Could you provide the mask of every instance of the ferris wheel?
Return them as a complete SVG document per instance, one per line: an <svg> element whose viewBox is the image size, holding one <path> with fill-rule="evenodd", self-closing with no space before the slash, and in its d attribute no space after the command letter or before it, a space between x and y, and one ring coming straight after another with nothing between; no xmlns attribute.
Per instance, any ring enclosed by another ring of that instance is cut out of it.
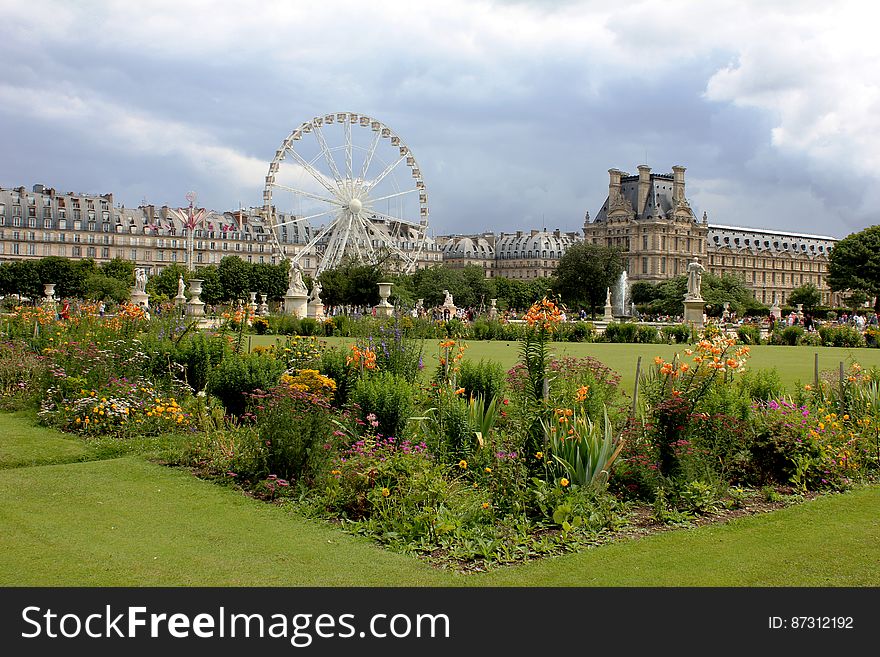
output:
<svg viewBox="0 0 880 657"><path fill-rule="evenodd" d="M351 255L365 262L373 263L390 256L400 271L409 272L415 269L427 240L428 215L427 192L420 168L407 145L388 127L374 118L350 112L342 112L315 117L296 128L285 138L270 164L265 181L263 212L271 229L271 237L276 255L299 265L305 259L316 262L316 274L339 265L345 255Z"/></svg>

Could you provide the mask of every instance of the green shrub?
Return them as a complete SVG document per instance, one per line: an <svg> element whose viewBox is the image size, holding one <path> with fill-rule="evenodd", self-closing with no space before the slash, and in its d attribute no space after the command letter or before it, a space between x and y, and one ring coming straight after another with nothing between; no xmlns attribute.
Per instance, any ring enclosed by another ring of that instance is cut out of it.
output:
<svg viewBox="0 0 880 657"><path fill-rule="evenodd" d="M258 353L248 354L237 354L233 353L224 358L220 364L210 372L207 387L208 391L220 399L229 414L240 415L245 411L249 394L257 390L267 390L277 385L285 365L270 355Z"/></svg>
<svg viewBox="0 0 880 657"><path fill-rule="evenodd" d="M389 372L380 372L358 379L350 395L350 400L360 408L361 421L368 422L368 416L374 415L378 433L387 436L401 437L408 419L412 416L414 405L414 389L408 381Z"/></svg>
<svg viewBox="0 0 880 657"><path fill-rule="evenodd" d="M655 327L647 325L639 324L636 331L635 340L638 343L642 343L646 344L657 343L661 340L659 334Z"/></svg>
<svg viewBox="0 0 880 657"><path fill-rule="evenodd" d="M853 327L845 325L826 325L819 328L818 331L824 346L847 347L858 347L865 346L865 340L861 333Z"/></svg>
<svg viewBox="0 0 880 657"><path fill-rule="evenodd" d="M610 322L606 327L603 336L603 341L615 343L632 343L636 342L636 337L638 330L638 325L631 323L626 323Z"/></svg>
<svg viewBox="0 0 880 657"><path fill-rule="evenodd" d="M277 315L273 315L269 317L269 332L278 335L296 335L300 334L300 320L295 316L287 314L281 314Z"/></svg>
<svg viewBox="0 0 880 657"><path fill-rule="evenodd" d="M749 345L757 345L761 344L761 327L756 324L744 324L738 327L737 332L738 339L744 344Z"/></svg>
<svg viewBox="0 0 880 657"><path fill-rule="evenodd" d="M333 334L344 337L350 337L353 333L354 329L353 327L354 321L348 315L338 315L331 318L334 326Z"/></svg>
<svg viewBox="0 0 880 657"><path fill-rule="evenodd" d="M793 346L798 345L804 333L803 327L798 325L785 327L781 332L781 340L784 345Z"/></svg>
<svg viewBox="0 0 880 657"><path fill-rule="evenodd" d="M357 377L356 369L346 363L348 352L340 347L333 347L324 350L320 357L318 368L320 373L334 380L337 386L333 398L334 404L338 407L346 406Z"/></svg>
<svg viewBox="0 0 880 657"><path fill-rule="evenodd" d="M332 421L334 414L328 402L320 396L293 389L286 385L280 385L265 393L256 395L257 407L255 414L255 423L258 436L263 445L260 449L260 470L255 475L275 475L284 479L311 481L322 471L329 459L331 440L335 426Z"/></svg>
<svg viewBox="0 0 880 657"><path fill-rule="evenodd" d="M565 340L572 342L594 342L596 335L596 330L594 325L589 322L578 321L568 326L565 335Z"/></svg>
<svg viewBox="0 0 880 657"><path fill-rule="evenodd" d="M195 332L178 342L173 359L183 367L183 374L188 385L195 391L206 390L211 370L219 365L223 360L228 351L225 341L218 339L210 339L200 332Z"/></svg>
<svg viewBox="0 0 880 657"><path fill-rule="evenodd" d="M672 344L681 344L688 343L691 339L692 332L690 327L684 324L677 324L679 325L667 326L663 326L661 329L661 333L665 342Z"/></svg>
<svg viewBox="0 0 880 657"><path fill-rule="evenodd" d="M740 381L740 385L743 391L750 400L761 401L766 401L782 397L785 392L785 387L781 380L778 372L774 369L762 369L760 370L752 370L745 372Z"/></svg>
<svg viewBox="0 0 880 657"><path fill-rule="evenodd" d="M322 330L320 325L316 319L306 317L299 320L299 335L308 336L313 336L321 334Z"/></svg>
<svg viewBox="0 0 880 657"><path fill-rule="evenodd" d="M458 383L460 387L464 388L466 397L480 396L488 403L493 397L502 398L505 384L506 373L501 364L495 361L481 359L478 363L468 360L462 361L458 375Z"/></svg>

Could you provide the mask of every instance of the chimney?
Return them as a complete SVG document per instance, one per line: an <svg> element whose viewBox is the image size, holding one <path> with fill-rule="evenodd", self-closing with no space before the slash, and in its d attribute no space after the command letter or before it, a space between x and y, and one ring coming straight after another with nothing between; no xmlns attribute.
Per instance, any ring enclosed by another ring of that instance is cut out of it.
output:
<svg viewBox="0 0 880 657"><path fill-rule="evenodd" d="M638 194L638 203L636 209L637 214L643 214L650 187L650 177L651 169L646 165L639 165L638 168L639 173Z"/></svg>
<svg viewBox="0 0 880 657"><path fill-rule="evenodd" d="M34 184L33 187L33 192L37 194L43 194L44 190L44 185L42 184Z"/></svg>
<svg viewBox="0 0 880 657"><path fill-rule="evenodd" d="M684 175L686 168L682 166L678 165L673 167L673 203L676 203L681 200L684 200L685 196L685 179Z"/></svg>
<svg viewBox="0 0 880 657"><path fill-rule="evenodd" d="M608 173L610 177L609 184L609 200L616 198L619 195L621 187L621 171L617 169L609 169Z"/></svg>

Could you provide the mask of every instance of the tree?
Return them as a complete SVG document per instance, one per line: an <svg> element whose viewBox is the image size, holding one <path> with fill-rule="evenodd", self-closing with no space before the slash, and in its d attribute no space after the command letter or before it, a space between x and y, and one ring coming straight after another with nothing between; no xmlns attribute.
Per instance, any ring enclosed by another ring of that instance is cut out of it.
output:
<svg viewBox="0 0 880 657"><path fill-rule="evenodd" d="M378 289L378 283L384 279L385 275L380 267L374 264L365 264L353 259L345 259L337 268L323 271L319 277L322 287L321 296L325 306L350 305L375 305L379 302Z"/></svg>
<svg viewBox="0 0 880 657"><path fill-rule="evenodd" d="M218 304L223 298L223 289L219 278L218 267L214 265L209 265L197 268L192 278L203 280L202 291L200 297L203 302L210 305Z"/></svg>
<svg viewBox="0 0 880 657"><path fill-rule="evenodd" d="M174 298L177 294L179 277L183 276L185 281L188 280L189 274L183 265L175 263L163 268L157 275L150 277L147 283L147 292L156 300L169 300Z"/></svg>
<svg viewBox="0 0 880 657"><path fill-rule="evenodd" d="M788 296L788 301L790 305L802 304L805 310L811 310L821 304L821 294L814 284L809 283L794 289Z"/></svg>
<svg viewBox="0 0 880 657"><path fill-rule="evenodd" d="M720 316L722 312L724 303L728 303L731 311L740 315L765 307L761 303L756 301L742 278L738 276L726 274L719 276L707 273L702 276L702 295L708 304L707 313L716 316Z"/></svg>
<svg viewBox="0 0 880 657"><path fill-rule="evenodd" d="M8 292L13 293L33 299L40 299L43 295L43 286L40 277L38 261L32 261L20 260L9 263L9 285Z"/></svg>
<svg viewBox="0 0 880 657"><path fill-rule="evenodd" d="M74 262L67 258L56 256L49 256L38 261L37 266L41 283L53 283L56 285L55 290L55 296L61 298L75 296L74 291L76 284L74 272Z"/></svg>
<svg viewBox="0 0 880 657"><path fill-rule="evenodd" d="M221 300L233 301L239 299L243 300L249 298L250 284L250 265L237 256L231 255L222 258L217 268L217 272L222 291Z"/></svg>
<svg viewBox="0 0 880 657"><path fill-rule="evenodd" d="M424 298L424 307L429 308L441 305L444 300L443 290L448 289L453 296L454 303L458 304L458 300L455 296L460 290L460 278L455 270L445 265L435 265L435 266L419 270L413 274L413 284L416 298Z"/></svg>
<svg viewBox="0 0 880 657"><path fill-rule="evenodd" d="M250 277L250 291L258 292L261 295L265 294L271 299L279 300L283 298L288 286L288 274L289 264L287 260L283 260L280 264L276 265L265 263L256 263L251 266Z"/></svg>
<svg viewBox="0 0 880 657"><path fill-rule="evenodd" d="M876 310L880 311L880 225L875 225L857 233L851 234L836 244L829 257L827 282L832 290L840 292L848 290L859 290L876 298Z"/></svg>
<svg viewBox="0 0 880 657"><path fill-rule="evenodd" d="M565 303L572 308L588 308L593 315L597 308L604 306L608 289L616 284L624 270L624 261L620 250L599 245L582 242L571 246L560 259L555 272L557 290Z"/></svg>
<svg viewBox="0 0 880 657"><path fill-rule="evenodd" d="M100 270L103 275L119 280L128 288L133 287L135 282L135 265L132 261L119 258L115 258L100 265Z"/></svg>
<svg viewBox="0 0 880 657"><path fill-rule="evenodd" d="M85 287L85 297L95 301L112 301L116 303L121 303L130 297L131 290L131 286L115 277L108 276L102 273L93 273L86 278Z"/></svg>

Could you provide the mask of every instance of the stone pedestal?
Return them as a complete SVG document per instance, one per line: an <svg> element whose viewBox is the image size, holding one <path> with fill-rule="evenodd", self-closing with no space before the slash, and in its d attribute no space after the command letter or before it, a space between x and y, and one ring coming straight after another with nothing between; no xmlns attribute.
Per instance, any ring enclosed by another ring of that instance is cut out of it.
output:
<svg viewBox="0 0 880 657"><path fill-rule="evenodd" d="M132 288L130 295L130 302L134 305L140 307L149 307L149 295L136 289L137 288Z"/></svg>
<svg viewBox="0 0 880 657"><path fill-rule="evenodd" d="M205 304L201 301L200 296L202 289L203 279L190 279L189 283L190 299L186 304L186 310L187 314L196 317L200 317L204 316L204 308Z"/></svg>
<svg viewBox="0 0 880 657"><path fill-rule="evenodd" d="M269 310L267 300L267 294L263 293L262 296L262 300L258 307L257 313L261 316L266 316L269 314Z"/></svg>
<svg viewBox="0 0 880 657"><path fill-rule="evenodd" d="M249 308L249 317L252 318L257 315L257 311L258 305L256 301L257 292L250 292L250 301L248 306Z"/></svg>
<svg viewBox="0 0 880 657"><path fill-rule="evenodd" d="M322 320L325 318L324 305L320 300L315 301L311 301L307 303L307 316L314 319L318 320Z"/></svg>
<svg viewBox="0 0 880 657"><path fill-rule="evenodd" d="M706 302L701 298L684 299L684 323L699 329L703 328L704 324L704 313Z"/></svg>
<svg viewBox="0 0 880 657"><path fill-rule="evenodd" d="M379 290L380 302L375 308L377 317L391 317L393 314L393 305L388 302L392 285L391 283L378 283Z"/></svg>
<svg viewBox="0 0 880 657"><path fill-rule="evenodd" d="M494 320L498 318L498 313L496 305L498 300L494 298L490 300L490 307L488 313L488 317L490 320Z"/></svg>
<svg viewBox="0 0 880 657"><path fill-rule="evenodd" d="M614 320L613 313L613 305L605 303L607 304L604 307L603 321L607 322L611 322Z"/></svg>
<svg viewBox="0 0 880 657"><path fill-rule="evenodd" d="M301 293L291 293L291 290L288 290L288 294L284 295L284 304L283 308L285 313L301 318L307 317L307 312L308 298L307 294Z"/></svg>

